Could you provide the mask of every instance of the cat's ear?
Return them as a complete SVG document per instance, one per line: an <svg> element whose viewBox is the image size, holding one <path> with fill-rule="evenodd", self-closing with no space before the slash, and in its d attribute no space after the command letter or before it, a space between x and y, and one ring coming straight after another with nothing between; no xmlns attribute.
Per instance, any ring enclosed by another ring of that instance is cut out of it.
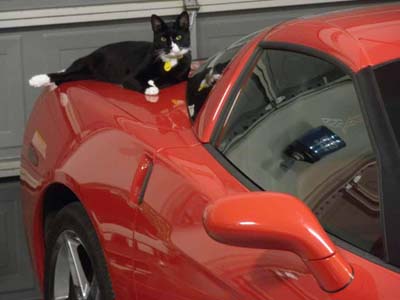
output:
<svg viewBox="0 0 400 300"><path fill-rule="evenodd" d="M158 16L153 14L151 17L152 30L155 32L160 32L163 27L165 24L163 20Z"/></svg>
<svg viewBox="0 0 400 300"><path fill-rule="evenodd" d="M177 26L182 29L185 30L189 30L190 22L189 18L189 14L185 11L184 11L177 17L176 22Z"/></svg>

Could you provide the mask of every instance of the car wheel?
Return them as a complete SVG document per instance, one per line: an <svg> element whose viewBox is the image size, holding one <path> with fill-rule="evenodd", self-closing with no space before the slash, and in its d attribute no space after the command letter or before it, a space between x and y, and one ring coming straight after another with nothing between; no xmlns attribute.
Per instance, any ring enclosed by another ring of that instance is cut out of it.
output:
<svg viewBox="0 0 400 300"><path fill-rule="evenodd" d="M46 237L45 280L44 284L45 300L61 299L78 300L109 300L114 299L111 283L102 249L93 226L88 216L80 203L76 202L68 205L59 212L52 221Z"/></svg>

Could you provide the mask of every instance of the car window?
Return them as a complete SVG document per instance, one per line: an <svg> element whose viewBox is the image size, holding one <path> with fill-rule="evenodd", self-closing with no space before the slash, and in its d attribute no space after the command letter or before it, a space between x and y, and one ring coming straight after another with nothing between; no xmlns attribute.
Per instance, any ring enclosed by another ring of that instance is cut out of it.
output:
<svg viewBox="0 0 400 300"><path fill-rule="evenodd" d="M378 174L375 156L363 118L355 89L351 77L334 65L318 58L299 53L280 50L263 50L254 68L240 90L217 139L216 148L241 171L262 189L289 193L303 200L313 211L328 232L362 249L379 257L383 257L382 234L379 217L380 213L380 202L378 190Z"/></svg>
<svg viewBox="0 0 400 300"><path fill-rule="evenodd" d="M398 144L400 145L400 117L399 119L400 105L400 61L396 61L391 63L381 66L375 70L375 76L380 90L387 114L388 114L392 127L397 139Z"/></svg>
<svg viewBox="0 0 400 300"><path fill-rule="evenodd" d="M209 93L214 85L223 73L226 67L242 47L261 31L257 31L240 39L232 44L224 50L211 57L194 72L188 80L187 91L187 102L190 116L194 119L200 110L208 96Z"/></svg>

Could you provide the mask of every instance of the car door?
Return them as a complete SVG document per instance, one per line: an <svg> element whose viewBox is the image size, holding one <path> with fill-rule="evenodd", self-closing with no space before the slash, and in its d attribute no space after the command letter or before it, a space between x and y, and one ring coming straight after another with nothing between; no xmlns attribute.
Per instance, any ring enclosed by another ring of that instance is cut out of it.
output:
<svg viewBox="0 0 400 300"><path fill-rule="evenodd" d="M385 113L382 109L370 69L354 74L339 62L314 50L289 45L285 46L272 43L264 43L253 56L251 66L241 76L234 93L230 97L213 135L212 142L218 157L240 171L233 173L244 182L250 179L249 189L275 191L292 194L306 203L312 210L335 243L341 247L349 260L355 264L355 281L337 295L345 299L396 299L400 293L398 286L400 282L398 256L398 237L395 233L398 211L394 182L399 182L398 169L397 145L389 133L391 129L385 119ZM358 280L370 281L368 296L363 293ZM282 294L288 288L281 284Z"/></svg>

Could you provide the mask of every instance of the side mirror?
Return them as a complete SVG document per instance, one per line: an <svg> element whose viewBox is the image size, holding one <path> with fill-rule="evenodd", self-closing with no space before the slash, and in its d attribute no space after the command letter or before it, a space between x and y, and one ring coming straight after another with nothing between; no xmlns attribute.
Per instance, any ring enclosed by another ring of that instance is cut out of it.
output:
<svg viewBox="0 0 400 300"><path fill-rule="evenodd" d="M349 264L336 250L334 245L310 209L302 202L296 198L287 194L268 192L258 192L256 193L246 193L221 199L209 205L204 212L203 220L206 231L214 240L230 245L253 248L284 250L290 251L300 256L318 282L321 288L328 292L336 292L346 287L353 280L353 273L352 268Z"/></svg>

